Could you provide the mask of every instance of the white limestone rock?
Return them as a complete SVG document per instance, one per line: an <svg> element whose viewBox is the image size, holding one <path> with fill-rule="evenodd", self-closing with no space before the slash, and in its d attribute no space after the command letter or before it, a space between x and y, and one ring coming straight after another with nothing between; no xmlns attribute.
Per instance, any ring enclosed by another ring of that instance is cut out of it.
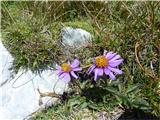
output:
<svg viewBox="0 0 160 120"><path fill-rule="evenodd" d="M10 80L12 75L10 70L8 69L12 66L13 58L3 45L1 39L0 41L0 86L4 84L6 82Z"/></svg>
<svg viewBox="0 0 160 120"><path fill-rule="evenodd" d="M79 48L77 49L84 47L85 47L91 43L92 39L92 37L90 33L84 30L79 28L65 27L61 30L62 42L63 44L67 46L69 46L75 48Z"/></svg>
<svg viewBox="0 0 160 120"><path fill-rule="evenodd" d="M56 99L57 98L44 97L42 100L43 103L40 107L39 102L39 98L40 98L39 94L37 90L38 89L38 87L41 92L55 92L58 94L63 94L63 93L67 88L67 84L63 80L59 80L57 75L52 72L54 71L50 70L46 70L44 71L40 74L35 74L30 71L31 70L26 71L22 69L21 68L15 76L14 74L14 78L11 77L11 73L9 69L12 65L13 59L9 52L6 50L1 41L0 42L0 78L0 86L0 120L23 119L27 117L27 116L41 108L43 108L52 104L53 104Z"/></svg>

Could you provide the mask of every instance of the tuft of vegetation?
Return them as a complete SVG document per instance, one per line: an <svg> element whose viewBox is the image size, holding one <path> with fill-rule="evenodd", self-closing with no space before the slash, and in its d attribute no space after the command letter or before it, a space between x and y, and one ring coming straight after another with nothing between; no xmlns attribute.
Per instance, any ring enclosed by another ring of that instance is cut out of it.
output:
<svg viewBox="0 0 160 120"><path fill-rule="evenodd" d="M77 57L81 62L82 67L91 64L91 58L103 53L103 50L113 51L121 55L125 59L123 66L120 67L124 72L122 76L117 76L117 80L113 82L109 82L109 79L105 78L100 79L96 84L91 83L92 77L88 76L85 77L79 72L80 80L77 81L81 89L79 93L72 91L63 102L44 111L35 116L33 119L67 119L71 117L74 119L81 119L81 114L76 117L72 114L75 109L82 111L87 109L89 115L94 117L94 114L101 111L105 111L109 112L114 111L115 108L123 106L123 109L129 109L136 108L141 109L146 112L149 112L157 116L160 116L160 58L160 2L99 2L82 2L66 1L56 2L52 1L38 2L24 2L16 1L14 2L2 1L2 32L3 42L15 59L14 64L14 69L17 70L21 67L35 71L36 69L38 71L48 66L51 66L53 62L61 63L67 60L63 48L59 43L61 27L70 26L76 28L82 28L90 32L94 36L92 45L80 50L76 50L67 59L71 59Z"/></svg>
<svg viewBox="0 0 160 120"><path fill-rule="evenodd" d="M78 10L71 10L68 8L73 8L75 2L38 2L8 2L2 1L2 30L3 42L15 59L13 69L17 72L20 67L29 68L34 72L38 72L42 70L48 66L52 66L53 62L57 62L62 61L60 56L63 50L60 47L60 32L63 27L68 26L75 28L81 28L92 33L95 32L89 20L87 23L86 18L87 20L85 13L82 17L78 17ZM63 7L67 5L69 7ZM86 19L82 19L83 16ZM77 6L79 4L76 2Z"/></svg>

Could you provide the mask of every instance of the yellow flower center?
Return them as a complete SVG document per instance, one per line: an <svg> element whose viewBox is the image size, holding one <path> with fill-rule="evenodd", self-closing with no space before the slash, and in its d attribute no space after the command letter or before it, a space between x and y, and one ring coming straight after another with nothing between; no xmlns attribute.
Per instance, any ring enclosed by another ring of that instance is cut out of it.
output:
<svg viewBox="0 0 160 120"><path fill-rule="evenodd" d="M69 64L65 63L64 62L61 66L62 70L65 72L70 72L71 70L71 66Z"/></svg>
<svg viewBox="0 0 160 120"><path fill-rule="evenodd" d="M95 58L96 66L99 67L104 67L108 66L108 62L109 60L104 56L99 56Z"/></svg>

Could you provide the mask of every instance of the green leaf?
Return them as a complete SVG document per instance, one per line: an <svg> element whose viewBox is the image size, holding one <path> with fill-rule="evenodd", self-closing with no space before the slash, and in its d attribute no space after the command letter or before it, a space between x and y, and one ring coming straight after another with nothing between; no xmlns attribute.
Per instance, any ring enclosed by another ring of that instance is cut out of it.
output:
<svg viewBox="0 0 160 120"><path fill-rule="evenodd" d="M87 107L89 105L87 104L89 103L85 102L81 104L81 107L82 109Z"/></svg>
<svg viewBox="0 0 160 120"><path fill-rule="evenodd" d="M99 106L98 108L97 106L92 104L88 104L88 107L95 110L99 110Z"/></svg>
<svg viewBox="0 0 160 120"><path fill-rule="evenodd" d="M134 84L131 88L129 87L126 93L127 93L127 94L132 92L140 88L141 85L139 84L135 85Z"/></svg>
<svg viewBox="0 0 160 120"><path fill-rule="evenodd" d="M125 96L113 88L111 87L106 87L105 90L107 90L107 91L116 95L120 97L122 97L126 98L126 96Z"/></svg>
<svg viewBox="0 0 160 120"><path fill-rule="evenodd" d="M130 105L131 105L131 103L128 97L123 94L125 93L121 93L114 89L115 88L109 87L104 88L109 92L115 95L117 95L117 98L118 96L121 100L122 98L122 102L127 105L127 104Z"/></svg>
<svg viewBox="0 0 160 120"><path fill-rule="evenodd" d="M143 109L148 108L146 109L151 109L151 108L148 103L148 102L143 99L139 98L140 99L137 99L131 103L135 106L137 106L137 107L142 109L143 107Z"/></svg>

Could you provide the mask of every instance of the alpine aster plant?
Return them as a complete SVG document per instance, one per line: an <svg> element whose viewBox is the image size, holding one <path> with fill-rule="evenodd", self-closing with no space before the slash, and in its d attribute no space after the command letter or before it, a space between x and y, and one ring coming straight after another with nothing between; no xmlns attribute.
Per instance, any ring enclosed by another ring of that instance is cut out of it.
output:
<svg viewBox="0 0 160 120"><path fill-rule="evenodd" d="M98 56L94 58L93 63L93 64L88 70L88 74L92 74L90 73L94 72L94 80L96 81L98 77L99 76L103 76L103 74L108 75L109 75L109 77L113 80L117 79L116 78L115 75L117 74L121 74L123 73L122 70L118 69L117 66L121 64L123 61L123 60L120 55L115 54L117 53L109 52L107 54L107 51L104 51L104 54L102 56Z"/></svg>
<svg viewBox="0 0 160 120"><path fill-rule="evenodd" d="M80 63L79 60L75 59L70 65L69 61L68 63L63 63L61 66L57 65L56 67L56 71L57 73L59 78L61 78L67 82L69 82L71 80L71 76L73 76L76 80L78 77L75 73L75 72L80 71L83 69L80 67L79 66Z"/></svg>

